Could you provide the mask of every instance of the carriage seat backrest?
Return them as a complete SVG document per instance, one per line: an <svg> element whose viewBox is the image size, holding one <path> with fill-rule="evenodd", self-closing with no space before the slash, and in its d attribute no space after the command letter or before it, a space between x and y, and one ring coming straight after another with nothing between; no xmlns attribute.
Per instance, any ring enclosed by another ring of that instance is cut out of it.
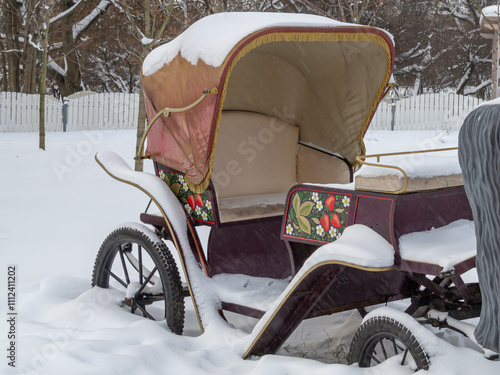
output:
<svg viewBox="0 0 500 375"><path fill-rule="evenodd" d="M325 152L320 151L305 145L300 144L298 149L297 160L297 183L304 183L331 184L331 183L344 184L351 182L351 170L347 163L339 157L334 156Z"/></svg>
<svg viewBox="0 0 500 375"><path fill-rule="evenodd" d="M297 181L297 152L299 136L299 127L273 117L257 113L241 111L224 111L220 122L213 167L212 180L215 186L218 198L286 193Z"/></svg>
<svg viewBox="0 0 500 375"><path fill-rule="evenodd" d="M270 116L246 111L223 111L221 119L215 153L212 176L212 181L215 187L218 204L219 217L222 222L244 220L283 215L286 196L291 187L298 183L349 183L351 178L351 169L342 159L299 143L299 127Z"/></svg>

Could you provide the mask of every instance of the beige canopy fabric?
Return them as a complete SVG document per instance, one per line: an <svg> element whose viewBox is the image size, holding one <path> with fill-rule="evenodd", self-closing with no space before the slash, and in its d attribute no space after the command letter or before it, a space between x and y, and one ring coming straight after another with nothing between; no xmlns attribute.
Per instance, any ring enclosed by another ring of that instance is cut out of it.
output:
<svg viewBox="0 0 500 375"><path fill-rule="evenodd" d="M179 54L151 76L141 76L146 99L147 116L150 120L164 107L177 108L187 106L199 98L204 89L217 88L218 93L209 95L199 104L185 112L173 113L168 117L161 116L152 127L147 139L147 151L156 161L186 173L187 182L194 191L200 192L207 188L210 181L219 123L226 110L254 112L272 116L299 127L299 140L306 144L338 154L354 165L356 156L364 154L363 136L380 101L387 90L394 63L394 48L391 38L382 30L364 26L307 27L286 26L265 28L245 37L234 47L219 67L210 66L199 60L194 66Z"/></svg>

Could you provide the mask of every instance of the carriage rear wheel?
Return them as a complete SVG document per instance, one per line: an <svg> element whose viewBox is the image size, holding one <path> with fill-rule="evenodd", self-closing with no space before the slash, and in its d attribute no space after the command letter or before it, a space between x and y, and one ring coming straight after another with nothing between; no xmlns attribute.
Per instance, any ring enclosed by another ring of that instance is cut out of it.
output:
<svg viewBox="0 0 500 375"><path fill-rule="evenodd" d="M150 230L144 226L136 224L132 227L126 225L115 230L105 239L97 255L94 266L92 281L92 285L104 288L114 288L123 291L123 305L133 313L154 320L165 320L171 331L177 334L182 334L184 323L184 303L182 285L176 263L166 245Z"/></svg>
<svg viewBox="0 0 500 375"><path fill-rule="evenodd" d="M415 371L429 368L429 358L411 331L401 323L393 319L382 316L371 318L362 324L358 329L352 341L349 356L349 365L358 362L359 367L370 367L375 366L387 360L396 361L402 366L406 366Z"/></svg>

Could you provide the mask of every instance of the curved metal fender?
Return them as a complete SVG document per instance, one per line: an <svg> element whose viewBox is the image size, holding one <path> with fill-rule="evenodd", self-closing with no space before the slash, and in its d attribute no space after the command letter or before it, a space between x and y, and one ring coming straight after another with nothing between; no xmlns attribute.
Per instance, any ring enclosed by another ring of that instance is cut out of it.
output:
<svg viewBox="0 0 500 375"><path fill-rule="evenodd" d="M180 203L164 181L156 176L148 173L135 171L116 153L108 151L100 151L95 155L95 159L108 175L119 181L133 186L144 192L156 204L164 219L172 236L172 240L179 254L183 271L185 275L198 319L202 333L203 331L203 324L197 306L195 293L195 289L192 284L192 280L198 280L200 275L193 276L197 273L201 274L200 270L194 258L188 238L188 220L185 212Z"/></svg>

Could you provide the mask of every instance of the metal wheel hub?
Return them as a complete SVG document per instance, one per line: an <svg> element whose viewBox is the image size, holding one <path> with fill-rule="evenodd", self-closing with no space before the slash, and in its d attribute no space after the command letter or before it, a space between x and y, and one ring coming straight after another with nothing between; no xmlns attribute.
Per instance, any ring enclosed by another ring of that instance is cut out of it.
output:
<svg viewBox="0 0 500 375"><path fill-rule="evenodd" d="M143 307L147 305L151 305L154 301L149 295L142 294L138 294L140 295L130 298L124 298L123 303L125 305L132 308L132 307L136 307L139 305Z"/></svg>

